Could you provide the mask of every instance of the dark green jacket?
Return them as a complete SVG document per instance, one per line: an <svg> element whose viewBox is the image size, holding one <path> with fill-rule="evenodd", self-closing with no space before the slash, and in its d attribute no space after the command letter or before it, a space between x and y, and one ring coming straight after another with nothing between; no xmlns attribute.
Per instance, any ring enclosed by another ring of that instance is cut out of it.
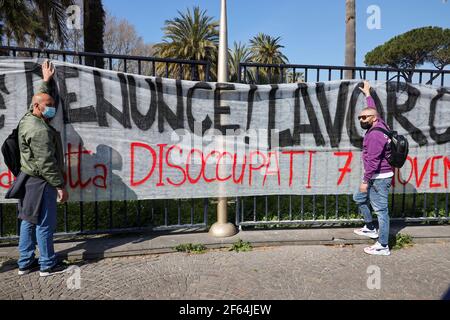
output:
<svg viewBox="0 0 450 320"><path fill-rule="evenodd" d="M64 187L64 182L63 174L64 170L64 158L61 137L58 131L51 126L43 119L39 118L32 114L32 105L31 108L19 122L19 144L21 157L21 171L31 176L44 178L50 185L57 187ZM48 86L45 82L42 84L40 92L49 93Z"/></svg>

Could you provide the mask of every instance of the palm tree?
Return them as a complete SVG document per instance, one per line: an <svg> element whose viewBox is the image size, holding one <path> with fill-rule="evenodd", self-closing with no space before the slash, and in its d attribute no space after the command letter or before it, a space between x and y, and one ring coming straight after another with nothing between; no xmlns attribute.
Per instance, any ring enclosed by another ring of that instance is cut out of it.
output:
<svg viewBox="0 0 450 320"><path fill-rule="evenodd" d="M229 49L229 56L228 54L229 64L228 62L229 67L230 81L233 82L237 82L239 78L239 72L241 72L241 76L243 76L242 71L239 67L241 62L250 62L251 60L252 54L249 48L245 44L234 42L233 49ZM247 82L253 82L253 76L251 72L247 70L246 78L247 76Z"/></svg>
<svg viewBox="0 0 450 320"><path fill-rule="evenodd" d="M100 53L104 53L104 42L103 42L105 26L105 12L101 0L83 0L84 10L84 51L87 52ZM90 66L94 66L100 68L104 68L104 59L96 57L85 57L85 64Z"/></svg>
<svg viewBox="0 0 450 320"><path fill-rule="evenodd" d="M3 37L5 37L8 43L14 42L23 47L27 41L31 42L38 41L40 47L44 47L44 43L53 41L58 42L62 48L67 38L66 15L66 7L73 4L73 0L0 0L0 18L1 22L0 31L0 43L3 43ZM57 36L54 40L52 36L53 32Z"/></svg>
<svg viewBox="0 0 450 320"><path fill-rule="evenodd" d="M211 62L211 75L215 77L215 69L213 66L217 64L217 57L219 37L218 27L219 25L217 21L213 21L212 17L207 16L206 11L202 11L199 7L194 7L192 11L188 9L183 13L178 11L179 17L165 21L163 42L155 45L155 52L157 56L164 58L174 58L192 60L205 60ZM170 75L177 77L181 75L185 78L189 78L199 80L199 71L198 67L191 68L187 66L183 68L176 64L169 64L168 69ZM166 66L165 64L158 64L158 74L164 74Z"/></svg>
<svg viewBox="0 0 450 320"><path fill-rule="evenodd" d="M281 37L273 37L266 34L260 33L252 39L250 41L252 55L251 57L253 62L265 64L285 64L288 62L288 58L280 50L285 47L280 44ZM277 67L270 67L272 68L263 67L257 75L259 82L263 83L272 82L278 82L284 72L281 68Z"/></svg>
<svg viewBox="0 0 450 320"><path fill-rule="evenodd" d="M346 38L345 61L345 66L355 67L356 51L356 22L355 15L356 17L355 4L355 0L346 0ZM345 79L354 79L354 74L353 70L345 70Z"/></svg>

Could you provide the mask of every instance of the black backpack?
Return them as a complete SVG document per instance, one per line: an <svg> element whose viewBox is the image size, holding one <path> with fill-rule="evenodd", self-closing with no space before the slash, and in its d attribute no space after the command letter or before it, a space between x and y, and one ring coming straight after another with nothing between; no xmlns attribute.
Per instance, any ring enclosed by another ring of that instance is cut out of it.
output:
<svg viewBox="0 0 450 320"><path fill-rule="evenodd" d="M407 139L402 135L398 135L397 131L389 131L380 127L376 127L372 130L377 130L382 132L390 138L389 148L391 152L390 156L387 160L393 167L400 168L403 166L407 158L409 150L409 144Z"/></svg>
<svg viewBox="0 0 450 320"><path fill-rule="evenodd" d="M1 148L2 155L3 153L4 162L9 169L16 178L20 172L21 167L20 160L20 151L18 137L18 125L17 128L13 129L12 133L7 137Z"/></svg>

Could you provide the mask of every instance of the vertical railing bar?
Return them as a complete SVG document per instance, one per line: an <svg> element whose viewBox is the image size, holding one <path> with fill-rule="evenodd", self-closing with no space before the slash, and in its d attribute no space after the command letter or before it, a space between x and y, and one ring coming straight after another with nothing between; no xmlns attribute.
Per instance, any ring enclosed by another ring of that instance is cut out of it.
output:
<svg viewBox="0 0 450 320"><path fill-rule="evenodd" d="M312 195L313 201L313 220L316 220L316 195L314 194Z"/></svg>
<svg viewBox="0 0 450 320"><path fill-rule="evenodd" d="M164 199L164 226L168 226L168 214L167 199Z"/></svg>
<svg viewBox="0 0 450 320"><path fill-rule="evenodd" d="M282 220L281 219L280 204L280 197L278 194L277 199L277 213L278 221Z"/></svg>
<svg viewBox="0 0 450 320"><path fill-rule="evenodd" d="M308 82L308 68L305 68L305 82Z"/></svg>
<svg viewBox="0 0 450 320"><path fill-rule="evenodd" d="M436 192L434 195L434 216L436 219L439 215L438 200L438 195Z"/></svg>
<svg viewBox="0 0 450 320"><path fill-rule="evenodd" d="M292 195L289 195L289 220L292 220Z"/></svg>
<svg viewBox="0 0 450 320"><path fill-rule="evenodd" d="M422 194L424 195L424 210L423 217L427 217L427 195L426 193Z"/></svg>
<svg viewBox="0 0 450 320"><path fill-rule="evenodd" d="M113 202L111 198L109 201L109 221L110 229L114 228L113 227Z"/></svg>
<svg viewBox="0 0 450 320"><path fill-rule="evenodd" d="M0 237L3 237L4 235L4 226L3 209L3 203L0 203Z"/></svg>
<svg viewBox="0 0 450 320"><path fill-rule="evenodd" d="M80 232L83 232L84 230L84 210L83 201L81 201L79 202L80 214Z"/></svg>
<svg viewBox="0 0 450 320"><path fill-rule="evenodd" d="M191 208L190 212L191 210L190 219L190 224L193 225L194 221L194 216L195 212L194 205L194 200L195 199L191 198Z"/></svg>
<svg viewBox="0 0 450 320"><path fill-rule="evenodd" d="M142 200L137 200L137 210L136 225L139 227L143 226L141 224L141 217L142 209L141 204L142 206Z"/></svg>
<svg viewBox="0 0 450 320"><path fill-rule="evenodd" d="M208 225L208 215L209 203L208 198L204 198L204 223L207 228Z"/></svg>
<svg viewBox="0 0 450 320"><path fill-rule="evenodd" d="M123 202L124 206L124 210L123 208L124 214L124 221L126 228L128 225L128 204L127 200L124 200Z"/></svg>
<svg viewBox="0 0 450 320"><path fill-rule="evenodd" d="M63 210L64 220L64 232L67 233L68 231L68 203L66 202L65 201Z"/></svg>
<svg viewBox="0 0 450 320"><path fill-rule="evenodd" d="M240 219L239 204L239 197L235 197L235 225L239 225L240 224L240 220L242 219Z"/></svg>
<svg viewBox="0 0 450 320"><path fill-rule="evenodd" d="M179 225L181 225L181 199L178 199L177 204L177 212L178 216L177 223Z"/></svg>
<svg viewBox="0 0 450 320"><path fill-rule="evenodd" d="M256 221L256 196L254 196L253 199L253 219L255 223Z"/></svg>
<svg viewBox="0 0 450 320"><path fill-rule="evenodd" d="M301 195L301 220L304 220L304 195Z"/></svg>
<svg viewBox="0 0 450 320"><path fill-rule="evenodd" d="M337 195L335 195L335 200L336 198L335 205L335 219L338 219L339 215L339 203L338 205L339 199L338 201L339 196Z"/></svg>
<svg viewBox="0 0 450 320"><path fill-rule="evenodd" d="M267 222L268 220L268 196L265 196L265 216Z"/></svg>
<svg viewBox="0 0 450 320"><path fill-rule="evenodd" d="M347 219L351 218L350 217L350 195L347 195Z"/></svg>
<svg viewBox="0 0 450 320"><path fill-rule="evenodd" d="M99 222L98 205L98 201L94 201L94 207L95 223L94 221L95 225L95 230L98 230L99 229L98 225L99 227Z"/></svg>
<svg viewBox="0 0 450 320"><path fill-rule="evenodd" d="M138 60L138 73L140 76L142 72L141 71L141 60Z"/></svg>

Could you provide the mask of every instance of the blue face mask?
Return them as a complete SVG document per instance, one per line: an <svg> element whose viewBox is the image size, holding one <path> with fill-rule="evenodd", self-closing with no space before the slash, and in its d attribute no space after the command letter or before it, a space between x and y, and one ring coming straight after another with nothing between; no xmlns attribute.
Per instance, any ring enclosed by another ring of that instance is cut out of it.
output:
<svg viewBox="0 0 450 320"><path fill-rule="evenodd" d="M55 117L56 113L56 107L46 106L44 112L42 114L46 119L50 119L54 117Z"/></svg>

